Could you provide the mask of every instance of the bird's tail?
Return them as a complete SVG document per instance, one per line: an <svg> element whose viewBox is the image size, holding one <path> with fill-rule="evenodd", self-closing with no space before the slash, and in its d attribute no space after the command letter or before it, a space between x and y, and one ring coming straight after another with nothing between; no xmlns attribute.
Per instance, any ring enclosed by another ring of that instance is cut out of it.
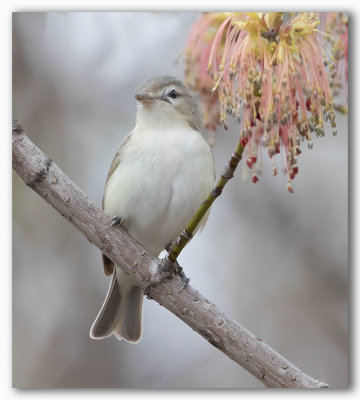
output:
<svg viewBox="0 0 360 400"><path fill-rule="evenodd" d="M102 307L91 328L90 333L90 337L94 339L102 339L114 334L118 340L124 339L132 343L136 343L141 340L142 332L142 313L143 293L140 287L135 284L118 268L114 268L112 280L109 289Z"/></svg>

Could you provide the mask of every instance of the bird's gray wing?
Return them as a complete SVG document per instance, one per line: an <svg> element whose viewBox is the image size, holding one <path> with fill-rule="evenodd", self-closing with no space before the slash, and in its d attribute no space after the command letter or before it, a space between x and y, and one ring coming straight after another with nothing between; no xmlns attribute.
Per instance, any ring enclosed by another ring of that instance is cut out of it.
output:
<svg viewBox="0 0 360 400"><path fill-rule="evenodd" d="M117 149L116 153L110 165L106 180L106 184L114 171L119 164L120 163L123 150L130 139L132 135L132 131L124 138ZM104 209L104 201L102 201L102 206Z"/></svg>
<svg viewBox="0 0 360 400"><path fill-rule="evenodd" d="M108 173L106 181L106 184L114 171L121 161L121 156L124 148L129 141L133 133L129 133L122 141L118 148L117 149L116 153L111 163ZM114 263L104 254L102 254L103 264L105 274L108 276L112 275L114 271ZM104 197L103 195L102 203L102 207L104 210Z"/></svg>

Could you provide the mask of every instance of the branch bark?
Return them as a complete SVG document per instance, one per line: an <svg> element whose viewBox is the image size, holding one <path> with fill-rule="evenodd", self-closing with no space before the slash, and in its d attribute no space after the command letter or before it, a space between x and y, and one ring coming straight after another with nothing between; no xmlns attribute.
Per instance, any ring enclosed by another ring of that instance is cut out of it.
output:
<svg viewBox="0 0 360 400"><path fill-rule="evenodd" d="M269 387L316 388L327 387L327 385L307 375L240 324L221 311L198 291L189 284L181 291L182 283L180 277L175 277L172 281L153 286L160 278L157 269L159 260L153 257L120 227L111 227L111 219L86 196L61 170L56 164L31 142L23 132L22 127L15 122L12 129L13 153L13 168L25 182L31 188L83 233L86 238L97 247L130 276L156 301L177 316L214 346L248 371L265 385Z"/></svg>

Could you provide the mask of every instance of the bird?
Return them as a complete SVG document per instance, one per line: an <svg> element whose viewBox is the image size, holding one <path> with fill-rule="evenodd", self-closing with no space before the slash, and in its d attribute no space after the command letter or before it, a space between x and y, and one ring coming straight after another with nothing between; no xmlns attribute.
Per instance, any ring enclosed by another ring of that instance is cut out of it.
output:
<svg viewBox="0 0 360 400"><path fill-rule="evenodd" d="M189 91L181 80L169 75L153 77L141 85L135 95L137 107L135 128L122 140L111 163L107 176L102 204L104 212L112 218L112 224L121 224L131 236L144 246L154 257L158 257L168 244L175 241L207 196L215 182L215 164L212 150L200 132L201 118L196 98ZM103 253L104 273L112 278L105 300L90 330L90 338L101 339L113 335L119 340L124 339L130 343L138 343L142 336L142 306L144 294L140 287ZM205 225L209 212L201 222L200 230Z"/></svg>

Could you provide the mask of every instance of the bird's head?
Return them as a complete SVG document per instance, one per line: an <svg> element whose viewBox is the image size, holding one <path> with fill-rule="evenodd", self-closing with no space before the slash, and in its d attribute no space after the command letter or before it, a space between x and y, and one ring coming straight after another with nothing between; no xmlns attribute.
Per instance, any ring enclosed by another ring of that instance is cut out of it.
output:
<svg viewBox="0 0 360 400"><path fill-rule="evenodd" d="M138 102L137 123L142 125L145 124L160 128L168 125L172 126L184 124L189 126L193 129L199 131L201 124L201 117L196 99L191 95L189 91L181 81L171 76L160 76L151 79L144 83L139 89L135 96Z"/></svg>

